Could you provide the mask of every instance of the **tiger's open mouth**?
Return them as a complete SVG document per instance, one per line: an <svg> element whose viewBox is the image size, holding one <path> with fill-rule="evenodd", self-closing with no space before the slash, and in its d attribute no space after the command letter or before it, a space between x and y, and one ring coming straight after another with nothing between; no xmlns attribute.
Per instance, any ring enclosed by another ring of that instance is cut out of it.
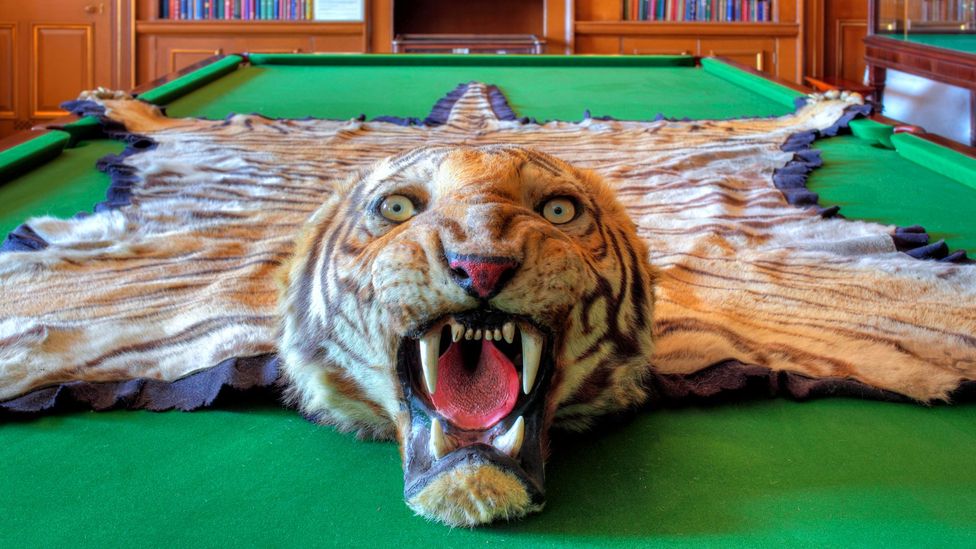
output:
<svg viewBox="0 0 976 549"><path fill-rule="evenodd" d="M408 502L423 491L440 475L463 466L491 465L512 475L521 482L532 506L538 508L543 504L544 423L545 399L553 368L551 338L547 330L524 318L488 309L478 309L443 317L401 340L398 356L398 372L410 421L404 445L405 495Z"/></svg>

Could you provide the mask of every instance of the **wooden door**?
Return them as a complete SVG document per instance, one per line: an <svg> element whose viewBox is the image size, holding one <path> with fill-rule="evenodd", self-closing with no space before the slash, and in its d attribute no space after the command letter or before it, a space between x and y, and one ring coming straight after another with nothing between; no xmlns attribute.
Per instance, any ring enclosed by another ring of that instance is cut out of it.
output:
<svg viewBox="0 0 976 549"><path fill-rule="evenodd" d="M867 34L867 1L823 0L824 35L823 44L823 76L838 78L859 82L864 81L865 67L865 49L863 41Z"/></svg>
<svg viewBox="0 0 976 549"><path fill-rule="evenodd" d="M4 129L26 129L41 121L63 115L59 105L64 101L75 98L80 91L100 86L113 87L116 83L112 76L114 59L112 22L122 4L121 0L35 0L27 2L0 2L0 121L9 121Z"/></svg>

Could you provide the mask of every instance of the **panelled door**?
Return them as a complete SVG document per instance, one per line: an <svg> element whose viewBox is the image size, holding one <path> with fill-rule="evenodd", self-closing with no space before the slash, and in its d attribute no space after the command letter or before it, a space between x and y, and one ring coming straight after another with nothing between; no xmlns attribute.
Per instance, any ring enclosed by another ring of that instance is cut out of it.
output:
<svg viewBox="0 0 976 549"><path fill-rule="evenodd" d="M834 0L822 0L823 16L823 76L845 79L856 82L863 81L865 76L865 47L863 41L867 34L867 23L868 7L866 1Z"/></svg>
<svg viewBox="0 0 976 549"><path fill-rule="evenodd" d="M114 57L112 21L120 16L121 0L0 0L0 133L29 128L38 122L65 114L58 108L61 102L75 98L80 91L98 86L113 87L117 81L113 77Z"/></svg>

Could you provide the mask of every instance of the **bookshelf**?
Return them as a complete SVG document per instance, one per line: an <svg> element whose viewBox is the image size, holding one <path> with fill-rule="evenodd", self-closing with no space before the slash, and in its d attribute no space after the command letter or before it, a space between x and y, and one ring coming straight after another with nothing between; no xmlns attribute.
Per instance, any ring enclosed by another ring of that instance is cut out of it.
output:
<svg viewBox="0 0 976 549"><path fill-rule="evenodd" d="M632 0L575 0L574 49L575 53L608 54L684 54L704 56L714 55L727 57L782 79L794 82L803 82L803 65L802 52L804 0L772 0L769 4L767 21L756 21L688 20L684 17L670 20L636 20L628 17L625 8L633 8Z"/></svg>
<svg viewBox="0 0 976 549"><path fill-rule="evenodd" d="M182 19L164 18L163 0L135 0L133 17L134 79L136 85L150 81L216 54L244 52L259 53L351 53L368 51L366 13L361 21L325 21L289 19L245 19L239 18L209 19ZM262 4L257 0L255 10Z"/></svg>
<svg viewBox="0 0 976 549"><path fill-rule="evenodd" d="M633 0L450 0L363 0L363 20L338 22L307 20L175 19L163 17L163 0L118 0L126 8L119 20L120 62L129 69L121 84L139 85L216 54L240 52L285 52L322 53L391 52L395 34L438 33L533 34L545 41L545 54L680 54L725 56L786 80L802 83L802 47L804 5L822 0L769 0L768 21L650 21L626 20L624 8Z"/></svg>

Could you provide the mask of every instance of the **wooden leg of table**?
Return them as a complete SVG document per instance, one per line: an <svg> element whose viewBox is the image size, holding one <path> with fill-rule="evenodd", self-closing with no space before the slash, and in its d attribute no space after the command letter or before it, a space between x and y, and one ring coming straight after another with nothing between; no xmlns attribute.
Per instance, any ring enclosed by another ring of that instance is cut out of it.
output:
<svg viewBox="0 0 976 549"><path fill-rule="evenodd" d="M976 148L976 89L970 90L970 145Z"/></svg>
<svg viewBox="0 0 976 549"><path fill-rule="evenodd" d="M879 113L883 102L883 96L886 78L887 68L871 65L873 66L869 66L869 84L874 90L874 94L873 103L879 108Z"/></svg>

